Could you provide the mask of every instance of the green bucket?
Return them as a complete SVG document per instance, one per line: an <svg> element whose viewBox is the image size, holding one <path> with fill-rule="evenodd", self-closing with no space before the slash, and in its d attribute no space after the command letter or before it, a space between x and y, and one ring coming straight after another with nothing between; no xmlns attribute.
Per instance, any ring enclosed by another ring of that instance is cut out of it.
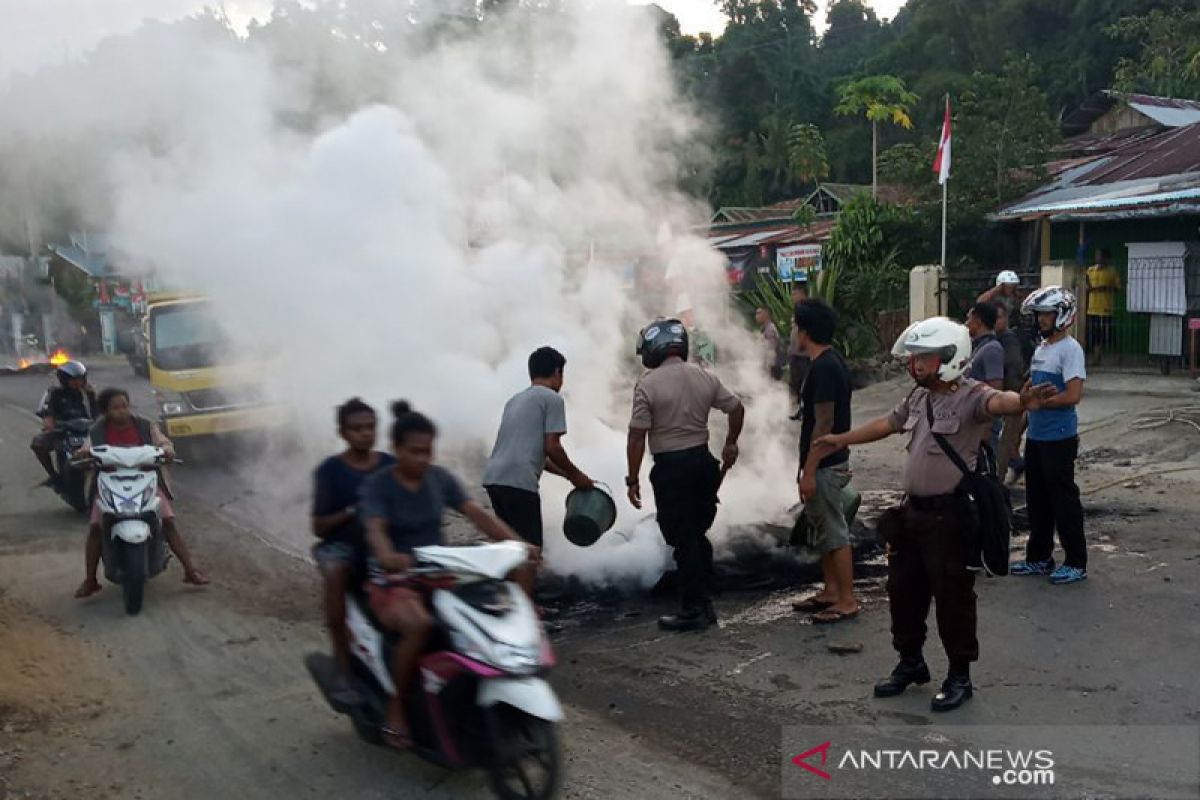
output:
<svg viewBox="0 0 1200 800"><path fill-rule="evenodd" d="M607 486L598 483L591 489L575 489L566 498L566 514L563 525L564 533L569 541L578 546L585 547L594 543L615 524L617 514L616 505L610 491Z"/></svg>

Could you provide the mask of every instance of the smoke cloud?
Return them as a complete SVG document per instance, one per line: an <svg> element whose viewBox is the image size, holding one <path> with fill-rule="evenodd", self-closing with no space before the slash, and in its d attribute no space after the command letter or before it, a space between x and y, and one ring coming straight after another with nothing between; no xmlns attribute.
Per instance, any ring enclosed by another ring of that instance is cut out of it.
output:
<svg viewBox="0 0 1200 800"><path fill-rule="evenodd" d="M124 262L211 295L226 329L244 351L272 354L258 374L275 399L293 410L290 431L312 463L336 447L332 407L360 394L385 414L389 400L404 397L439 423L441 458L476 483L507 397L527 386L527 353L547 343L566 354L567 450L586 472L614 487L620 511L617 529L592 548L575 548L560 535L566 483L549 476L543 482L549 567L599 583L652 583L670 558L648 512L635 512L623 498L625 432L637 366L632 351L638 329L656 315L674 315L680 293L692 298L697 318L718 343L721 375L748 403L742 460L726 480L716 534L773 516L794 500L795 448L783 389L764 379L756 337L728 307L722 259L702 239L709 210L677 190L681 178L703 162L703 116L681 100L651 15L618 3L566 3L560 12L514 12L479 25L453 17L420 26L393 17L363 30L317 24L287 3L268 27L239 38L210 16L169 25L149 24L130 35L106 40L85 60L12 82L6 101L20 123L0 136L0 155L19 158L40 225L67 218L106 231ZM281 543L298 551L306 545L307 469L294 457L262 464L259 501L276 509ZM627 266L635 255L651 266L657 289L633 291ZM22 225L12 207L0 210L0 232ZM726 426L715 416L715 442Z"/></svg>

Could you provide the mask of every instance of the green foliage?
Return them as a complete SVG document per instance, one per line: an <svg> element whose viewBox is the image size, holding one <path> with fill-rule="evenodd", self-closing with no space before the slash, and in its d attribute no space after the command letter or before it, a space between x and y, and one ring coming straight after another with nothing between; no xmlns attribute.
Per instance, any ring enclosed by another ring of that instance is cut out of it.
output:
<svg viewBox="0 0 1200 800"><path fill-rule="evenodd" d="M909 114L910 109L919 99L917 95L908 90L903 80L891 75L874 75L841 84L838 88L839 102L833 111L840 115L851 115L864 114L871 123L890 122L906 129L911 129L913 124Z"/></svg>
<svg viewBox="0 0 1200 800"><path fill-rule="evenodd" d="M817 211L812 205L805 204L798 207L792 215L792 220L800 227L806 229L817 221Z"/></svg>
<svg viewBox="0 0 1200 800"><path fill-rule="evenodd" d="M793 125L788 133L787 142L789 164L794 175L803 182L815 181L829 176L829 166L824 139L820 130L816 125L806 123Z"/></svg>
<svg viewBox="0 0 1200 800"><path fill-rule="evenodd" d="M1130 43L1140 48L1135 56L1121 58L1116 65L1114 88L1124 92L1146 92L1162 96L1200 98L1200 9L1185 10L1181 5L1168 10L1156 9L1142 17L1125 17L1107 28L1106 32L1115 40Z"/></svg>

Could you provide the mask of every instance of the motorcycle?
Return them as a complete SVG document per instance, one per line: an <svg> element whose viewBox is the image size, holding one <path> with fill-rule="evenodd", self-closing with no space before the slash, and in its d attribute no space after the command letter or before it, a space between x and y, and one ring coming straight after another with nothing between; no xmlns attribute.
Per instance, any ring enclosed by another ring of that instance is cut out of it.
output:
<svg viewBox="0 0 1200 800"><path fill-rule="evenodd" d="M119 447L101 445L92 448L89 456L75 461L76 465L97 468L96 498L101 519L102 537L101 553L105 576L110 582L121 585L125 610L130 615L138 614L142 608L146 581L166 569L169 553L162 530L157 468L169 460L163 448L153 446Z"/></svg>
<svg viewBox="0 0 1200 800"><path fill-rule="evenodd" d="M78 452L88 440L89 432L93 422L85 417L63 421L56 426L58 438L55 448L55 465L59 478L57 493L75 510L86 514L89 510L85 489L86 479L85 472L74 465L74 454Z"/></svg>
<svg viewBox="0 0 1200 800"><path fill-rule="evenodd" d="M504 577L527 559L527 549L519 543L502 542L471 547L428 546L414 550L415 566L397 580L424 596L435 618L434 636L420 659L416 678L405 690L413 752L428 761L451 769L482 768L487 772L493 793L502 800L546 800L557 793L562 774L555 724L563 718L562 708L544 676L556 660L531 602L518 586ZM310 653L305 664L332 709L349 716L356 733L370 744L382 744L387 701L396 691L388 665L396 636L379 630L363 598L349 597L346 607L354 688L360 699L356 705L344 706L332 697L337 669L330 655Z"/></svg>

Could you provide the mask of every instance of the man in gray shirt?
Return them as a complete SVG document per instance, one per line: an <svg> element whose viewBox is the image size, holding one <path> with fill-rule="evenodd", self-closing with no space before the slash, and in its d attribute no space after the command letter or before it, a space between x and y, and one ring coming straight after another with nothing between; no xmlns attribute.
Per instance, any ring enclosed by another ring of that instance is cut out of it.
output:
<svg viewBox="0 0 1200 800"><path fill-rule="evenodd" d="M995 331L998 313L994 304L986 302L977 302L969 311L966 320L966 326L972 338L972 350L969 377L994 389L1004 389L1004 348L997 338ZM989 436L984 439L988 441L994 459L999 450L1003 424L1000 418L995 418L992 423Z"/></svg>
<svg viewBox="0 0 1200 800"><path fill-rule="evenodd" d="M593 481L575 466L566 454L561 441L567 430L564 402L560 394L566 358L551 347L541 347L530 355L528 364L531 386L511 398L505 406L498 435L482 481L496 515L529 543L542 547L543 531L539 489L543 469L566 478L577 488L592 489Z"/></svg>

